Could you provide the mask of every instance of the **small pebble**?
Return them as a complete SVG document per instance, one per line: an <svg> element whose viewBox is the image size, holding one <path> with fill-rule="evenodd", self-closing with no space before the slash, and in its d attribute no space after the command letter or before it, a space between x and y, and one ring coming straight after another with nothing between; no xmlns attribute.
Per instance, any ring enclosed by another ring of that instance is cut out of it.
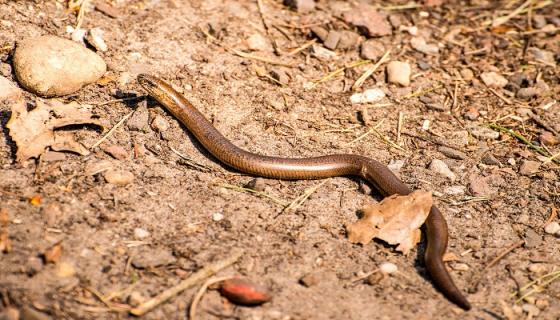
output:
<svg viewBox="0 0 560 320"><path fill-rule="evenodd" d="M532 304L526 303L522 305L522 310L526 312L529 315L528 318L531 319L534 317L539 315L540 311L540 309L534 305Z"/></svg>
<svg viewBox="0 0 560 320"><path fill-rule="evenodd" d="M66 154L62 152L52 151L47 151L42 155L41 160L48 162L63 161L67 160L66 159Z"/></svg>
<svg viewBox="0 0 560 320"><path fill-rule="evenodd" d="M245 187L256 191L261 192L265 191L266 185L265 180L261 178L254 178L245 185Z"/></svg>
<svg viewBox="0 0 560 320"><path fill-rule="evenodd" d="M250 50L257 51L271 51L271 46L268 41L264 36L259 33L255 33L250 36L247 40L247 45Z"/></svg>
<svg viewBox="0 0 560 320"><path fill-rule="evenodd" d="M386 274L392 274L398 271L398 267L394 263L388 262L384 262L380 264L379 269L381 273Z"/></svg>
<svg viewBox="0 0 560 320"><path fill-rule="evenodd" d="M73 41L80 44L84 44L84 40L87 33L87 30L80 28L72 30L71 35L71 37L72 41Z"/></svg>
<svg viewBox="0 0 560 320"><path fill-rule="evenodd" d="M430 170L439 174L453 181L456 179L456 175L450 170L446 163L438 159L433 159L429 167Z"/></svg>
<svg viewBox="0 0 560 320"><path fill-rule="evenodd" d="M547 272L548 270L548 266L547 268L546 264L540 263L533 263L529 265L527 269L532 273L539 274L543 274Z"/></svg>
<svg viewBox="0 0 560 320"><path fill-rule="evenodd" d="M340 32L333 30L331 30L328 34L326 38L323 43L326 48L331 50L335 50L340 40L342 35Z"/></svg>
<svg viewBox="0 0 560 320"><path fill-rule="evenodd" d="M85 168L85 174L89 176L92 176L111 169L113 168L113 164L111 161L107 160L99 160L101 161L92 162L88 163Z"/></svg>
<svg viewBox="0 0 560 320"><path fill-rule="evenodd" d="M56 275L60 278L68 278L74 276L76 273L76 269L73 263L68 262L66 261L62 261L57 265L56 270Z"/></svg>
<svg viewBox="0 0 560 320"><path fill-rule="evenodd" d="M52 318L47 314L27 306L26 306L21 309L20 318L20 320L51 320Z"/></svg>
<svg viewBox="0 0 560 320"><path fill-rule="evenodd" d="M119 87L123 87L127 85L130 81L132 78L132 76L130 72L122 72L119 76L117 80Z"/></svg>
<svg viewBox="0 0 560 320"><path fill-rule="evenodd" d="M144 132L149 130L148 124L149 118L149 113L147 107L147 105L142 103L134 112L131 117L127 121L127 125L130 130L137 131L144 131Z"/></svg>
<svg viewBox="0 0 560 320"><path fill-rule="evenodd" d="M395 61L391 61L387 66L387 71L388 81L391 83L395 83L406 87L410 85L411 68L409 64L406 62Z"/></svg>
<svg viewBox="0 0 560 320"><path fill-rule="evenodd" d="M172 251L165 247L150 247L144 246L142 247L138 247L132 256L133 257L131 263L135 268L144 269L151 268L168 265L175 263L177 260L173 255Z"/></svg>
<svg viewBox="0 0 560 320"><path fill-rule="evenodd" d="M481 162L487 165L493 165L500 166L501 164L497 158L495 158L495 156L489 153L487 153L482 157Z"/></svg>
<svg viewBox="0 0 560 320"><path fill-rule="evenodd" d="M124 186L129 184L133 182L134 178L134 176L132 172L124 170L120 170L110 169L104 173L104 177L107 182L118 186Z"/></svg>
<svg viewBox="0 0 560 320"><path fill-rule="evenodd" d="M212 220L216 222L218 222L224 219L224 215L223 214L219 212L216 212L212 214Z"/></svg>
<svg viewBox="0 0 560 320"><path fill-rule="evenodd" d="M477 138L486 140L487 139L495 140L499 138L500 135L499 132L493 130L489 128L480 126L474 126L469 128L470 133L475 137Z"/></svg>
<svg viewBox="0 0 560 320"><path fill-rule="evenodd" d="M477 120L480 116L480 114L477 108L473 107L469 108L468 108L464 115L465 118L472 121Z"/></svg>
<svg viewBox="0 0 560 320"><path fill-rule="evenodd" d="M539 162L534 161L524 160L521 165L519 169L519 174L527 176L531 176L537 173L539 170L541 163Z"/></svg>
<svg viewBox="0 0 560 320"><path fill-rule="evenodd" d="M545 16L536 14L532 16L532 23L534 28L539 29L543 28L547 23L546 20Z"/></svg>
<svg viewBox="0 0 560 320"><path fill-rule="evenodd" d="M549 223L545 226L544 231L549 234L556 234L560 232L560 225L558 222L554 221Z"/></svg>
<svg viewBox="0 0 560 320"><path fill-rule="evenodd" d="M556 65L556 61L554 52L550 51L548 51L533 47L532 47L527 50L532 59L536 60L543 61L549 64Z"/></svg>
<svg viewBox="0 0 560 320"><path fill-rule="evenodd" d="M461 160L467 158L467 155L464 153L458 150L444 146L440 146L438 149L440 152L449 158Z"/></svg>
<svg viewBox="0 0 560 320"><path fill-rule="evenodd" d="M132 306L137 306L141 304L147 300L140 292L136 291L133 291L128 295L127 300L128 304L129 304Z"/></svg>
<svg viewBox="0 0 560 320"><path fill-rule="evenodd" d="M287 6L296 11L299 13L306 13L311 11L315 9L315 1L313 0L284 0L283 3Z"/></svg>
<svg viewBox="0 0 560 320"><path fill-rule="evenodd" d="M127 150L121 146L117 145L112 145L110 146L103 149L103 150L114 158L120 160L125 160L129 158L129 152L125 151Z"/></svg>
<svg viewBox="0 0 560 320"><path fill-rule="evenodd" d="M435 55L439 53L439 48L437 45L431 44L427 44L425 39L422 37L413 37L410 41L411 46L416 50L425 54L431 55Z"/></svg>
<svg viewBox="0 0 560 320"><path fill-rule="evenodd" d="M288 84L290 80L290 76L289 75L285 70L279 68L275 68L270 71L270 73L271 77L283 85L287 85Z"/></svg>
<svg viewBox="0 0 560 320"><path fill-rule="evenodd" d="M306 287L311 287L315 286L320 283L321 279L321 275L320 274L316 272L312 272L312 273L307 274L300 279L299 282Z"/></svg>
<svg viewBox="0 0 560 320"><path fill-rule="evenodd" d="M29 38L18 43L13 59L15 73L20 84L32 92L46 97L66 95L76 92L85 85L95 82L105 73L107 68L105 62L95 53L72 41L54 36L44 36L36 38Z"/></svg>
<svg viewBox="0 0 560 320"><path fill-rule="evenodd" d="M379 101L385 97L386 96L384 91L378 88L374 88L372 89L368 89L361 93L357 93L353 94L350 98L351 103L355 104L359 104L370 103Z"/></svg>
<svg viewBox="0 0 560 320"><path fill-rule="evenodd" d="M169 128L169 124L167 120L162 116L160 115L156 115L153 120L151 124L152 129L157 132L164 132L168 130Z"/></svg>
<svg viewBox="0 0 560 320"><path fill-rule="evenodd" d="M528 229L525 234L525 247L528 248L536 248L540 246L542 242L542 237L536 232L532 229Z"/></svg>
<svg viewBox="0 0 560 320"><path fill-rule="evenodd" d="M311 28L311 32L318 38L323 42L325 41L329 33L330 32L326 29L322 27L318 26L315 26Z"/></svg>
<svg viewBox="0 0 560 320"><path fill-rule="evenodd" d="M90 44L96 49L99 51L104 52L108 51L108 47L103 38L104 34L104 31L100 28L96 27L89 30L88 36L86 38L89 44Z"/></svg>
<svg viewBox="0 0 560 320"><path fill-rule="evenodd" d="M466 187L462 186L452 186L444 189L444 193L450 195L464 195L466 192Z"/></svg>
<svg viewBox="0 0 560 320"><path fill-rule="evenodd" d="M134 237L139 240L145 239L146 238L150 236L150 232L142 228L135 228L134 231Z"/></svg>
<svg viewBox="0 0 560 320"><path fill-rule="evenodd" d="M378 41L373 39L369 39L362 43L360 51L360 54L361 58L368 60L376 61L380 59L383 55L385 51L385 47L382 43Z"/></svg>
<svg viewBox="0 0 560 320"><path fill-rule="evenodd" d="M456 263L452 265L452 268L457 271L468 271L470 269L468 265L464 263Z"/></svg>
<svg viewBox="0 0 560 320"><path fill-rule="evenodd" d="M522 88L517 91L516 96L517 98L525 100L529 100L539 95L539 91L537 88L533 87L529 87L527 88Z"/></svg>
<svg viewBox="0 0 560 320"><path fill-rule="evenodd" d="M312 55L320 60L326 61L334 58L338 55L333 51L325 48L319 45L314 45L311 47L311 51Z"/></svg>
<svg viewBox="0 0 560 320"><path fill-rule="evenodd" d="M341 35L336 48L340 50L347 50L355 48L358 44L360 37L358 34L352 31L347 30L343 30L339 32Z"/></svg>
<svg viewBox="0 0 560 320"><path fill-rule="evenodd" d="M508 82L508 80L501 75L495 72L485 72L480 75L480 76L485 85L492 88L502 88L506 86Z"/></svg>
<svg viewBox="0 0 560 320"><path fill-rule="evenodd" d="M259 305L271 300L272 298L265 287L250 280L245 278L231 278L223 281L220 286L220 293L230 301L237 304L251 306Z"/></svg>
<svg viewBox="0 0 560 320"><path fill-rule="evenodd" d="M422 71L426 71L430 69L431 67L430 63L424 60L419 60L418 62L418 66Z"/></svg>
<svg viewBox="0 0 560 320"><path fill-rule="evenodd" d="M549 303L548 300L544 299L537 299L535 302L535 306L537 306L540 310L544 310L549 307Z"/></svg>
<svg viewBox="0 0 560 320"><path fill-rule="evenodd" d="M344 21L355 26L368 37L379 37L393 34L392 33L392 27L387 20L386 15L379 12L377 10L374 6L363 3L348 11L344 12L343 17Z"/></svg>

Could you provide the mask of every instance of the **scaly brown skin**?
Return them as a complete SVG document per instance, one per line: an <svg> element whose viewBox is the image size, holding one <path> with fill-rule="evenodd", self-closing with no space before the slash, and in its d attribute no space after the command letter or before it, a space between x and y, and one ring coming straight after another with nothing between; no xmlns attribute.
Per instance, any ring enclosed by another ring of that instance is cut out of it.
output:
<svg viewBox="0 0 560 320"><path fill-rule="evenodd" d="M373 185L385 196L396 194L405 195L412 191L394 175L386 166L375 160L363 156L348 154L340 154L309 158L287 158L264 156L248 152L235 146L216 130L210 122L181 94L176 91L167 83L153 76L142 74L137 77L139 82L146 91L184 124L188 129L207 150L220 161L237 170L257 176L280 179L316 179L340 176L352 175L361 177ZM471 308L470 304L453 282L442 260L447 247L448 233L446 221L438 209L433 206L425 223L427 234L427 246L425 256L425 263L429 273L436 287L451 301L466 310Z"/></svg>

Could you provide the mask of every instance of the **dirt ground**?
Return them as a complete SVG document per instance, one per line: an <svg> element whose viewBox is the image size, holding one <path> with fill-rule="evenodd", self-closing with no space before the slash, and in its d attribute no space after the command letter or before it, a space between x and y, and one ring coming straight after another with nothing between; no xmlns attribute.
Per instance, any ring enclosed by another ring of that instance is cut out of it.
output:
<svg viewBox="0 0 560 320"><path fill-rule="evenodd" d="M553 1L530 1L529 10L517 10L526 1L425 1L430 7L405 1L363 1L377 6L391 24L392 34L371 38L391 53L388 59L408 62L413 72L410 86L404 87L387 82L384 62L358 90L351 87L371 64L352 67L360 59L360 46L369 37L340 16L359 1L318 1L310 12L297 12L277 0L263 0L260 11L256 1L179 0L124 1L109 3L110 9L86 10L82 28L103 28L109 51L97 53L109 64L106 77L62 100L95 105L95 113L110 125L104 132L88 127L72 128L81 143L90 147L131 112L135 112L86 157L70 153L15 163L15 146L5 126L10 116L10 104L0 104L0 206L10 219L2 229L13 247L0 254L0 319L13 319L18 311L22 319L118 319L132 317L126 310L178 283L201 268L230 255L238 247L246 251L240 260L217 276L244 275L268 288L273 300L257 307L241 307L228 302L215 290L208 290L197 308L198 319L560 319L560 234L547 234L543 226L559 220L556 213L560 197L559 166L549 158L560 150L554 141L560 131L559 77L560 33L560 3ZM407 257L381 242L353 246L347 239L345 225L357 220L363 205L380 200L379 194L357 179L341 177L318 181L256 180L258 194L243 189L254 178L223 167L196 142L174 118L151 99L134 98L145 94L134 78L141 72L163 77L190 97L219 130L236 145L255 153L292 157L306 157L336 153L362 154L388 164L403 164L397 175L413 188L432 191L449 225L449 272L474 306L466 313L449 302L432 285L422 260L423 242ZM66 10L66 1L0 1L0 54L2 75L15 82L10 59L17 40L47 34L69 38L66 26L76 26L76 13ZM345 49L335 49L336 58L319 57L312 46L325 46L310 29L318 26L330 30L346 30L360 36ZM142 316L147 319L184 319L201 282ZM134 173L134 181L124 187L108 183L102 174L89 174L99 162ZM352 105L351 94L378 87L387 95L381 101ZM509 80L504 88L489 88L479 75L493 70ZM436 44L437 52L426 54L410 46L414 34L422 35L428 44ZM398 265L398 273L389 276L367 275L385 261ZM453 180L429 168L433 159L443 160L456 176ZM295 210L283 210L286 204L317 187ZM257 35L266 40L260 50L250 51L249 37ZM234 50L282 62L284 66L240 56ZM539 93L528 98L520 95L519 89L540 86ZM127 152L119 160L109 154L115 145ZM508 128L528 139L525 143L499 128ZM490 25L497 17L509 17L500 25ZM552 52L552 61L538 54L543 52ZM279 54L273 54L271 39L277 44ZM324 78L341 67L343 71L328 79ZM26 92L27 102L37 98Z"/></svg>

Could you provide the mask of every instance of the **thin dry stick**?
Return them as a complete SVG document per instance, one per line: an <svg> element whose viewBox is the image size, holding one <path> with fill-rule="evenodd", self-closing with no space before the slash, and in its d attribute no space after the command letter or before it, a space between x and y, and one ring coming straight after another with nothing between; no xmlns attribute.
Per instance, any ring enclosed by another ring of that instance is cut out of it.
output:
<svg viewBox="0 0 560 320"><path fill-rule="evenodd" d="M213 284L234 278L231 276L228 277L222 277L210 279L205 282L198 291L194 297L189 310L189 320L195 320L197 307L204 294L207 290L208 287Z"/></svg>
<svg viewBox="0 0 560 320"><path fill-rule="evenodd" d="M199 170L204 171L214 171L212 168L199 163L198 163L192 159L184 155L175 149L171 146L168 147L172 150L170 151L174 152L177 155L184 160L185 160L186 164L187 164Z"/></svg>
<svg viewBox="0 0 560 320"><path fill-rule="evenodd" d="M272 200L275 203L281 206L288 206L287 202L279 199L266 193L247 188L239 187L234 185L226 184L221 184L218 186L228 189L240 192L242 192L254 194L258 196Z"/></svg>
<svg viewBox="0 0 560 320"><path fill-rule="evenodd" d="M404 119L404 113L401 111L399 111L398 116L397 132L397 136L396 143L400 146L401 135Z"/></svg>
<svg viewBox="0 0 560 320"><path fill-rule="evenodd" d="M81 4L80 5L77 18L77 23L75 29L80 29L84 19L85 15L85 10L88 4L89 0L83 0Z"/></svg>
<svg viewBox="0 0 560 320"><path fill-rule="evenodd" d="M499 17L492 21L492 20L487 21L482 24L487 26L490 25L494 28L501 25L505 23L514 17L522 13L525 8L526 10L527 6L531 5L534 0L528 0L516 9L509 13L508 15Z"/></svg>
<svg viewBox="0 0 560 320"><path fill-rule="evenodd" d="M353 68L359 66L371 63L371 60L359 60L355 62L354 62L347 66L338 69L333 71L319 79L313 81L315 85L329 80L342 73L347 69Z"/></svg>
<svg viewBox="0 0 560 320"><path fill-rule="evenodd" d="M318 41L315 39L313 39L305 43L301 46L292 50L286 54L289 56L294 55L302 51L316 43Z"/></svg>
<svg viewBox="0 0 560 320"><path fill-rule="evenodd" d="M283 212L291 210L295 210L301 206L318 188L325 184L328 180L326 180L312 187L305 190L304 193L294 199L289 205L285 207L282 211Z"/></svg>
<svg viewBox="0 0 560 320"><path fill-rule="evenodd" d="M381 64L385 62L389 55L391 51L389 48L379 60L378 62L366 70L356 81L352 87L353 91L360 87L365 81L365 80L373 74Z"/></svg>
<svg viewBox="0 0 560 320"><path fill-rule="evenodd" d="M523 245L525 242L526 241L522 240L516 243L515 243L509 247L501 253L486 265L482 271L485 271L493 266L506 256L509 253L519 247Z"/></svg>
<svg viewBox="0 0 560 320"><path fill-rule="evenodd" d="M111 100L98 103L93 103L90 105L101 106L102 106L118 102L128 101L135 100L139 100L144 99L148 96L139 96L135 97L130 97L126 98L116 99Z"/></svg>
<svg viewBox="0 0 560 320"><path fill-rule="evenodd" d="M488 90L491 92L506 103L508 104L512 104L512 101L500 93L495 90L495 89L488 87Z"/></svg>
<svg viewBox="0 0 560 320"><path fill-rule="evenodd" d="M120 120L114 127L110 129L108 133L105 135L88 149L93 149L100 145L103 142L111 135L113 134L115 130L123 124L134 112L135 111L131 111Z"/></svg>
<svg viewBox="0 0 560 320"><path fill-rule="evenodd" d="M373 132L380 138L383 140L388 144L393 147L404 152L406 152L406 150L391 140L385 135L381 133L381 132L374 128L372 128Z"/></svg>
<svg viewBox="0 0 560 320"><path fill-rule="evenodd" d="M196 272L188 278L182 281L176 286L169 288L153 298L130 310L130 313L136 316L141 316L150 311L162 303L170 299L204 279L208 278L221 270L235 263L244 254L244 250L239 249L235 251L230 257L213 263L203 268Z"/></svg>
<svg viewBox="0 0 560 320"><path fill-rule="evenodd" d="M378 127L383 123L385 119L383 117L375 126L371 128L366 132L353 140L345 145L346 146L348 146L356 142L361 140L370 134Z"/></svg>
<svg viewBox="0 0 560 320"><path fill-rule="evenodd" d="M538 286L536 285L530 290L515 301L517 303L525 299L534 293L549 285L551 283L560 278L560 271L554 271L537 279L529 285L533 285L539 281L543 280L546 278L551 277ZM525 288L520 290L520 292L525 289L529 287L527 285L523 287Z"/></svg>
<svg viewBox="0 0 560 320"><path fill-rule="evenodd" d="M266 19L265 19L263 7L262 0L257 0L257 5L260 16L264 27L268 37L270 40L272 44L274 52L278 55L282 54L279 50L278 46L270 31L270 28L268 23Z"/></svg>

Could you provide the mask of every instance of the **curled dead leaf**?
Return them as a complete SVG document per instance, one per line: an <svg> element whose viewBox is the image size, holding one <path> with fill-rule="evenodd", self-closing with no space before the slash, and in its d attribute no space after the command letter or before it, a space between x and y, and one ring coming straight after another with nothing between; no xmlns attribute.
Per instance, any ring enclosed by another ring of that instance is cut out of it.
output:
<svg viewBox="0 0 560 320"><path fill-rule="evenodd" d="M396 249L406 254L419 242L421 233L419 229L426 219L432 206L432 197L431 193L422 191L417 191L405 196L395 195L388 197L379 203L365 207L363 217L355 223L347 225L348 239L353 243L368 244L374 237L393 245L398 245Z"/></svg>
<svg viewBox="0 0 560 320"><path fill-rule="evenodd" d="M81 105L76 102L65 104L57 100L37 100L35 109L28 111L24 99L20 99L12 105L12 115L6 126L10 131L10 135L18 147L16 155L17 161L22 162L30 158L40 156L48 146L57 151L71 151L82 155L86 155L90 152L79 143L75 141L73 135L68 132L54 131L60 128L80 124L91 124L103 128L102 123L97 119L91 111L91 106L87 105Z"/></svg>

